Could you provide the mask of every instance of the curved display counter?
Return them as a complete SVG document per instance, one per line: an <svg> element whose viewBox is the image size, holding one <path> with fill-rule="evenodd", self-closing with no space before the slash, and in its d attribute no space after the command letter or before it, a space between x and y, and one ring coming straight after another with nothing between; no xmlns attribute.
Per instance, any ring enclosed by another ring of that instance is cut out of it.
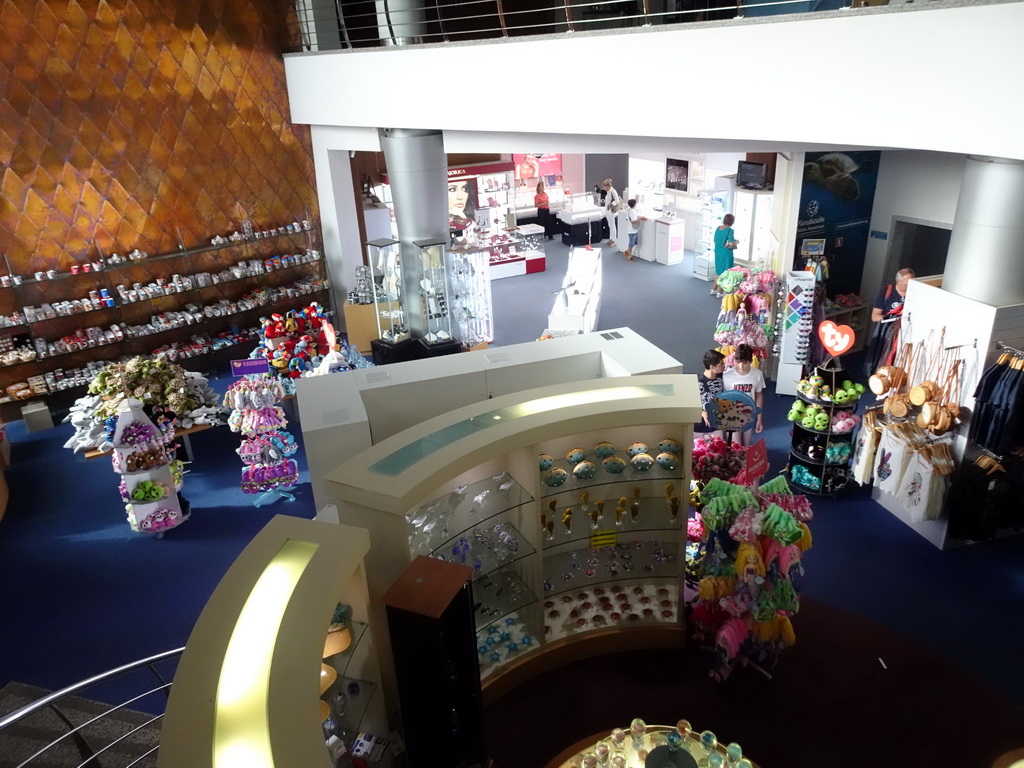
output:
<svg viewBox="0 0 1024 768"><path fill-rule="evenodd" d="M477 639L485 702L568 659L637 647L682 647L684 635L678 601L685 560L681 531L686 516L678 501L688 493L693 424L701 415L695 376L678 374L623 377L555 385L491 399L430 419L372 446L327 476L324 493L337 506L339 522L369 530L371 553L366 562L371 628L381 654L384 688L391 708L397 708L386 619L379 599L416 556L426 555L472 566Z"/></svg>

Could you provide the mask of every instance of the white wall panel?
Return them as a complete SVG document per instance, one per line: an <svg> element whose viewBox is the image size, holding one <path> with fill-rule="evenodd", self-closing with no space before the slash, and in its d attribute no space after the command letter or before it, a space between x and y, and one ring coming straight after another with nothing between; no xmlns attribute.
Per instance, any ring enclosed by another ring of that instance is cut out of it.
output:
<svg viewBox="0 0 1024 768"><path fill-rule="evenodd" d="M645 136L701 139L703 151L729 151L728 142L750 142L749 150L783 151L795 143L847 147L899 147L1024 159L1024 100L1008 97L1019 90L1015 81L1024 68L1024 49L1018 37L1024 26L1024 3L940 8L897 6L769 19L628 29L609 33L581 33L481 43L399 47L287 56L285 60L293 122L344 126L426 128L466 132L537 133L539 127L566 135L591 136L608 143L638 121L604 117L571 97L597 85L602 93L629 93L632 103L651 104L640 121ZM536 108L513 109L493 104L453 108L452 93L469 93L474 73L515 62L558 62L550 76L553 89L561 89L558 107L541 119ZM683 97L665 88L664 78L636 78L637 69L684 75L694 62L705 87L689 87ZM603 66L590 77L587 66L611 57L622 66ZM718 99L729 108L709 108Z"/></svg>

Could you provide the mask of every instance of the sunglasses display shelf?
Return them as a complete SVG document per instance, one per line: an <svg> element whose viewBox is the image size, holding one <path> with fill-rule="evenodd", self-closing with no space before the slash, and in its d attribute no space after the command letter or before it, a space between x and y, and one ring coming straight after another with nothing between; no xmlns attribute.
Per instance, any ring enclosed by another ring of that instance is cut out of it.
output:
<svg viewBox="0 0 1024 768"><path fill-rule="evenodd" d="M11 315L25 322L0 328L25 353L11 365L0 365L0 391L27 377L57 380L58 371L148 353L179 340L188 346L197 334L213 339L239 325L237 316L247 311L281 306L301 295L313 293L320 302L328 299L330 282L326 264L316 247L315 226L307 215L304 221L256 232L250 221L243 222L243 230L230 238L218 236L207 246L186 247L180 237L177 251L151 256L137 250L127 257L100 255L94 263L73 266L68 272L40 271L32 278L8 279L0 287L0 315ZM35 395L47 398L71 387L39 387ZM304 252L281 255L281 249L303 248ZM251 291L255 280L267 291ZM243 301L247 292L257 297L254 301ZM149 337L160 333L162 338L156 341Z"/></svg>
<svg viewBox="0 0 1024 768"><path fill-rule="evenodd" d="M798 492L809 495L831 496L842 492L852 477L851 463L853 458L854 439L857 432L856 425L845 424L840 432L834 427L838 413L855 414L857 407L857 401L839 403L826 401L797 391L796 397L805 407L814 407L827 418L826 427L820 428L816 425L802 423L801 417L793 420L789 463L784 475ZM841 367L829 369L818 367L814 374L828 379L830 388L834 391L846 376ZM794 405L794 412L800 407Z"/></svg>

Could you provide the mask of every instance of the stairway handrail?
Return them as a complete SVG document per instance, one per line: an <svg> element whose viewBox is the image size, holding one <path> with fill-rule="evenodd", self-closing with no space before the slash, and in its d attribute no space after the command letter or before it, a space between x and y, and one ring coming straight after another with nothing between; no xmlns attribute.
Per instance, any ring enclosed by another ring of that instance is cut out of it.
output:
<svg viewBox="0 0 1024 768"><path fill-rule="evenodd" d="M0 717L0 731L27 716L47 707L56 702L66 697L98 683L108 680L121 674L155 664L182 655L184 647L163 652L104 672L49 694L20 708Z"/></svg>

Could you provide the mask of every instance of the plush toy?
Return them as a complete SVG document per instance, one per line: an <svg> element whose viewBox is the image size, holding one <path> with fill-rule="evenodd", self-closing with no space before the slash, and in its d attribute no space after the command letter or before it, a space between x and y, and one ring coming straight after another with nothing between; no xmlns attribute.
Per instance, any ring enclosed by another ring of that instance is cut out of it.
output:
<svg viewBox="0 0 1024 768"><path fill-rule="evenodd" d="M832 398L833 402L840 405L843 405L850 401L851 396L848 390L840 388L836 391Z"/></svg>
<svg viewBox="0 0 1024 768"><path fill-rule="evenodd" d="M283 349L276 349L270 362L270 363L278 372L284 372L288 367L288 362Z"/></svg>
<svg viewBox="0 0 1024 768"><path fill-rule="evenodd" d="M832 431L837 434L843 434L851 432L860 422L860 417L849 411L843 410L835 413L832 418Z"/></svg>
<svg viewBox="0 0 1024 768"><path fill-rule="evenodd" d="M787 417L788 421L798 421L803 417L803 413L805 409L805 403L797 398L793 403Z"/></svg>
<svg viewBox="0 0 1024 768"><path fill-rule="evenodd" d="M819 387L818 392L818 397L821 401L826 402L832 402L832 391L829 385L826 384Z"/></svg>
<svg viewBox="0 0 1024 768"><path fill-rule="evenodd" d="M829 426L829 416L827 412L819 411L814 415L814 429L821 431L827 430Z"/></svg>

